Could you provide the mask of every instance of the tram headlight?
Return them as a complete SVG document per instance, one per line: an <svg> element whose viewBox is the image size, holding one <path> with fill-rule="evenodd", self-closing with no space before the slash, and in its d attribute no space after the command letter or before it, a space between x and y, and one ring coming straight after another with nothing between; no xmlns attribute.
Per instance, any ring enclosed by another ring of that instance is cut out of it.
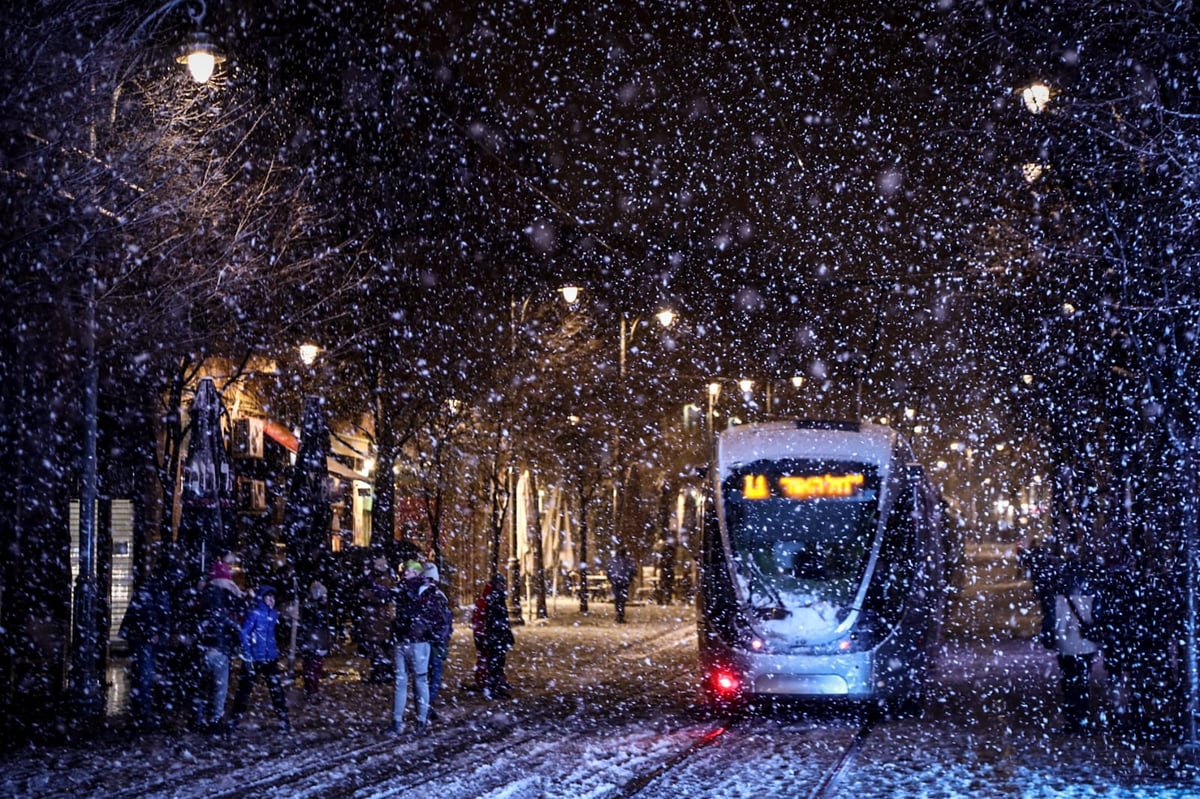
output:
<svg viewBox="0 0 1200 799"><path fill-rule="evenodd" d="M877 623L872 614L864 614L848 635L839 642L839 651L846 652L859 652L871 649L877 644Z"/></svg>

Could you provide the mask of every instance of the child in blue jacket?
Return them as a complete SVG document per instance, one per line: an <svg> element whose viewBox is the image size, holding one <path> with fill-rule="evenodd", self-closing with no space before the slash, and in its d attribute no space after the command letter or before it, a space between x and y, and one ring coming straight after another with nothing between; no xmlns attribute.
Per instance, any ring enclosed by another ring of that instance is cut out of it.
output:
<svg viewBox="0 0 1200 799"><path fill-rule="evenodd" d="M272 703L279 720L278 729L283 733L291 730L282 677L278 664L278 650L276 642L276 628L279 616L275 608L275 589L269 585L260 588L257 604L246 616L241 629L242 669L234 705L231 727L235 728L247 708L256 678L265 677Z"/></svg>

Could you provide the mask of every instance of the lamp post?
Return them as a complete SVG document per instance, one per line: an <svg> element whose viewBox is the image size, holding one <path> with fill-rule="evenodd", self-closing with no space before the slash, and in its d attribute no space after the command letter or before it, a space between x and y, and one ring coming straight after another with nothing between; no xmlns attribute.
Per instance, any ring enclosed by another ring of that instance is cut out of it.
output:
<svg viewBox="0 0 1200 799"><path fill-rule="evenodd" d="M520 589L522 577L519 554L520 542L520 526L518 518L518 497L521 484L520 474L514 463L510 463L506 477L509 499L508 506L511 510L511 517L509 521L510 555L508 562L508 607L510 622L517 625L525 624ZM520 304L520 313L515 298L510 305L510 355L515 358L517 350L517 324L523 320L525 310L534 297L530 294ZM577 286L568 284L556 289L568 306L574 305L578 299L581 289ZM544 578L538 581L538 606L539 618L545 615ZM539 545L537 569L541 570L540 539L541 533L540 528L537 532ZM534 503L538 499L534 493Z"/></svg>
<svg viewBox="0 0 1200 799"><path fill-rule="evenodd" d="M83 446L78 528L79 542L78 570L73 590L71 655L68 694L77 720L88 723L103 715L106 701L104 684L101 678L101 658L102 650L99 588L96 571L96 520L98 493L98 413L99 371L96 352L96 294L98 278L94 258L88 258L84 286L85 315L82 335L83 353ZM132 43L139 43L142 32L153 22L185 0L172 0L148 16L133 34ZM189 15L197 23L203 18L204 6L200 1L200 11ZM119 84L114 88L111 106L116 109ZM89 139L94 145L96 137L93 125ZM200 82L207 81L212 73L211 68Z"/></svg>
<svg viewBox="0 0 1200 799"><path fill-rule="evenodd" d="M74 591L73 614L73 639L70 690L74 710L84 719L92 719L102 715L105 701L104 688L100 678L100 644L99 593L96 575L96 515L98 476L97 459L98 425L98 367L95 349L95 310L96 272L94 262L89 258L85 286L84 369L84 449L79 511L79 561Z"/></svg>
<svg viewBox="0 0 1200 799"><path fill-rule="evenodd" d="M715 435L715 406L721 391L721 382L713 381L707 384L707 396L708 400L707 411L707 424L710 435Z"/></svg>
<svg viewBox="0 0 1200 799"><path fill-rule="evenodd" d="M613 432L612 471L611 479L612 485L611 507L613 541L618 542L623 515L621 503L621 495L623 484L623 467L621 461L621 424L624 418L618 417ZM619 320L619 348L618 393L624 398L626 391L627 361L628 350L634 336L643 320L640 316L635 316L630 323L622 313ZM675 323L676 315L672 309L663 307L653 315L662 329L668 329Z"/></svg>

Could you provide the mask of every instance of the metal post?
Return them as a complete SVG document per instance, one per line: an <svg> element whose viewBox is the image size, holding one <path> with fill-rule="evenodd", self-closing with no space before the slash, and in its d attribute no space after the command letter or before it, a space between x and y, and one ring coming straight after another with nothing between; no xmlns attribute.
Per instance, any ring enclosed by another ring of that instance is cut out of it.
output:
<svg viewBox="0 0 1200 799"><path fill-rule="evenodd" d="M1190 485L1184 509L1184 529L1187 564L1187 616L1185 622L1188 694L1187 709L1187 737L1180 750L1193 758L1200 756L1200 740L1198 736L1197 717L1200 712L1200 669L1198 665L1197 640L1197 534L1198 518L1196 492L1198 488L1194 468L1197 461L1197 448L1200 444L1200 440L1192 440L1190 456L1183 461L1192 464L1193 468L1188 469L1187 479Z"/></svg>
<svg viewBox="0 0 1200 799"><path fill-rule="evenodd" d="M99 674L100 638L98 623L99 594L96 576L96 531L95 526L98 478L97 460L99 379L95 347L95 303L96 277L94 265L89 263L87 270L85 320L83 337L85 364L84 369L84 437L83 466L79 515L79 561L74 593L73 614L73 638L70 695L78 719L91 720L101 715L105 705L104 686Z"/></svg>

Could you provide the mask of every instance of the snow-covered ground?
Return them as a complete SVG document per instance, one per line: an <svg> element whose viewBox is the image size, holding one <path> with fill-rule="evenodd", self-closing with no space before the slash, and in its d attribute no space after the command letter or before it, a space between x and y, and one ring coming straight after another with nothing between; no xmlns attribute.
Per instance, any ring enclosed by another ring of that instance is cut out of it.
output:
<svg viewBox="0 0 1200 799"><path fill-rule="evenodd" d="M330 659L331 677L323 703L306 706L297 690L292 694L294 733L278 734L262 688L241 731L227 740L186 732L180 727L143 736L130 731L118 715L104 734L84 744L20 750L0 759L0 795L19 797L256 797L379 797L411 795L505 799L544 797L740 797L768 799L811 795L817 781L852 740L861 720L854 712L809 713L785 709L732 721L709 715L697 704L694 609L687 607L632 606L629 625L614 625L610 603L593 603L588 617L579 616L572 601L553 606L550 623L517 627L509 674L518 691L510 701L490 702L462 686L472 664L468 632L458 628L438 720L428 737L394 740L381 735L390 713L390 689L361 683L358 658L343 656ZM1049 656L1024 639L983 642L968 639L946 642L940 655L939 682L924 718L880 723L865 739L859 755L831 795L845 797L1192 797L1200 795L1200 782L1174 762L1173 753L1137 749L1106 733L1084 738L1053 735L1056 670Z"/></svg>

